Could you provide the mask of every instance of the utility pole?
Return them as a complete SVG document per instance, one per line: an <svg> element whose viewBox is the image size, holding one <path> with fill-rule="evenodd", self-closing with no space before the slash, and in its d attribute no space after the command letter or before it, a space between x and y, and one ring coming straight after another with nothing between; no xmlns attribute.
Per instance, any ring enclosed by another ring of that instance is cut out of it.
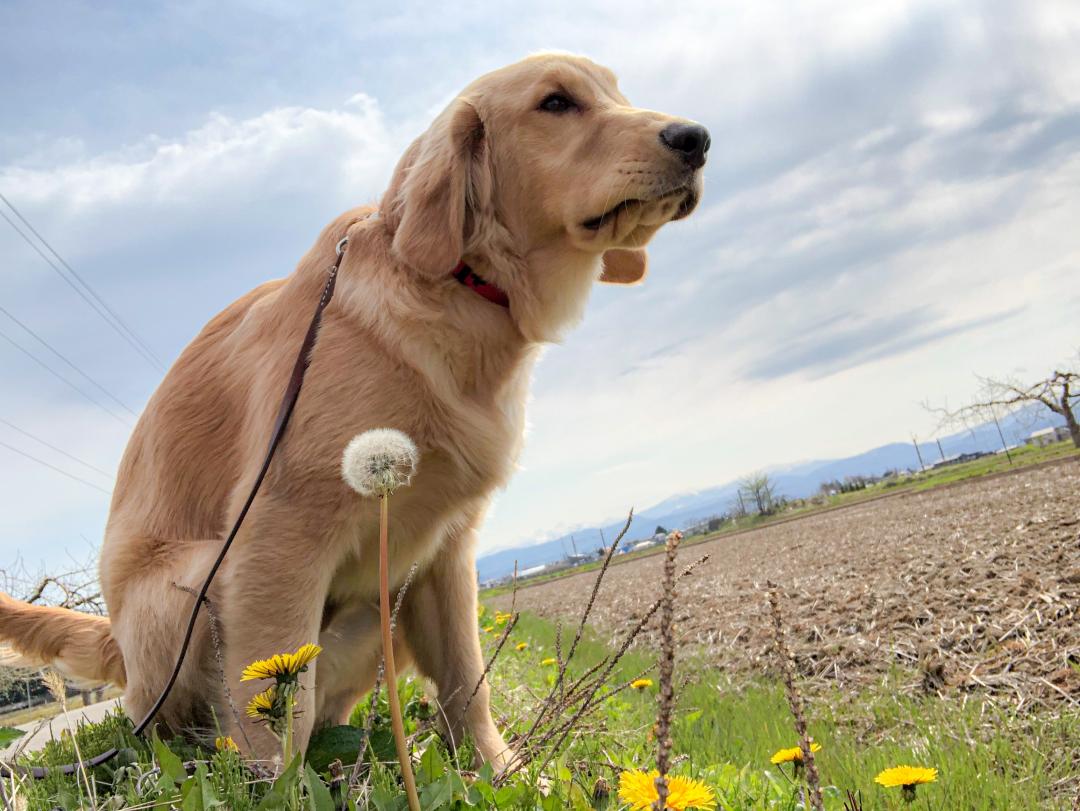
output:
<svg viewBox="0 0 1080 811"><path fill-rule="evenodd" d="M917 440L916 434L912 434L912 441L919 461L920 467L920 472L925 472L925 465L923 461Z"/></svg>
<svg viewBox="0 0 1080 811"><path fill-rule="evenodd" d="M578 551L576 547L576 542L573 535L571 535L571 542L575 558L577 557L578 553Z"/></svg>
<svg viewBox="0 0 1080 811"><path fill-rule="evenodd" d="M1005 452L1010 466L1012 466L1013 462L1005 439L999 422L996 414L996 410L991 406L990 410L1002 444L1003 449Z"/></svg>
<svg viewBox="0 0 1080 811"><path fill-rule="evenodd" d="M935 440L939 449L939 452L941 456L941 460L944 461L945 459L945 455L939 438L935 438Z"/></svg>

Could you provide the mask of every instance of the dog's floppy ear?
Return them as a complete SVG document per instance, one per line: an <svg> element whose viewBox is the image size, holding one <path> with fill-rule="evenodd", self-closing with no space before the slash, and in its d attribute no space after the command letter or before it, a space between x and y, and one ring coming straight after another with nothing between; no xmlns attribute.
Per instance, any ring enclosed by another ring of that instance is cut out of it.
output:
<svg viewBox="0 0 1080 811"><path fill-rule="evenodd" d="M645 248L637 249L609 249L603 253L603 269L600 278L602 282L617 284L635 284L641 281L646 274L648 265L648 258Z"/></svg>
<svg viewBox="0 0 1080 811"><path fill-rule="evenodd" d="M406 264L428 274L436 275L449 273L461 258L465 237L468 202L473 193L471 176L483 136L483 126L475 107L460 97L453 102L407 150L398 165L382 203L381 210L393 235L393 252Z"/></svg>

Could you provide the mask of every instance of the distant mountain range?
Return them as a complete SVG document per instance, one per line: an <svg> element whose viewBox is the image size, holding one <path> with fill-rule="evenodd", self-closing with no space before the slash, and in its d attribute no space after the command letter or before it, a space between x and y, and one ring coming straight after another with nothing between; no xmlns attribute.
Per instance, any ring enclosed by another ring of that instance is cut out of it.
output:
<svg viewBox="0 0 1080 811"><path fill-rule="evenodd" d="M913 443L896 442L881 446L857 455L841 459L809 461L783 467L765 468L777 486L777 493L791 498L806 498L816 493L823 482L843 479L848 476L880 475L889 469L919 470L919 460ZM592 552L612 540L624 524L624 520L616 523L581 528L555 539L524 544L482 556L476 561L481 582L503 577L513 572L515 561L520 569L558 561L574 550L580 553ZM679 528L728 511L739 487L735 480L708 489L675 495L636 513L625 540L631 540L651 536L658 525L670 529ZM938 442L919 443L919 451L927 467L940 459L963 453L1000 450L1002 445L997 426L991 422L940 439L940 449ZM1058 424L1061 420L1040 406L1002 417L999 425L1008 445L1021 444L1032 431Z"/></svg>

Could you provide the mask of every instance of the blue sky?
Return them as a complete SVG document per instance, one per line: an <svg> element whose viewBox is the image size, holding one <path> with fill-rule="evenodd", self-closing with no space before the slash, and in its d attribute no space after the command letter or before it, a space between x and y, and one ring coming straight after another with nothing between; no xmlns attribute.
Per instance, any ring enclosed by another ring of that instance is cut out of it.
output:
<svg viewBox="0 0 1080 811"><path fill-rule="evenodd" d="M345 208L377 198L402 148L470 78L542 48L582 52L614 68L633 103L702 120L714 136L703 205L692 219L666 228L653 244L651 278L635 290L597 288L582 326L546 353L535 374L528 443L519 475L498 499L483 533L483 548L504 547L615 516L680 491L708 486L763 466L846 454L933 429L919 401L959 403L975 388L972 373L1039 373L1080 346L1080 7L1070 2L688 2L669 7L622 1L539 4L407 3L380 13L356 4L244 3L4 3L0 10L4 125L0 133L0 189L166 363L226 304L261 281L289 273L324 223ZM0 312L0 330L110 407L108 414L0 338L0 441L109 490L110 479L26 437L22 429L106 472L114 470L130 429L131 414L70 371ZM6 224L0 221L0 304L137 413L162 376L101 321ZM20 556L32 565L83 556L100 542L107 496L0 446L0 566Z"/></svg>

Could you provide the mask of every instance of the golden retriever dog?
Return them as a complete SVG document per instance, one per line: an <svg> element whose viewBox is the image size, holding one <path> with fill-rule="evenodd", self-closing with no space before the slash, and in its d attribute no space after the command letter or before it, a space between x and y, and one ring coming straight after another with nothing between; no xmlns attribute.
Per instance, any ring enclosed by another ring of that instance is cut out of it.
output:
<svg viewBox="0 0 1080 811"><path fill-rule="evenodd" d="M527 386L537 350L579 320L594 282L635 283L646 273L643 247L663 224L689 215L699 200L709 135L699 124L629 105L611 71L581 57L544 53L488 74L471 83L408 148L378 206L350 210L328 225L291 276L259 286L216 316L184 351L150 400L128 444L117 477L101 558L101 578L109 619L30 605L0 596L0 637L26 659L51 663L68 675L123 684L125 710L138 719L153 705L173 666L193 598L252 484L297 352L341 238L349 237L334 298L326 312L294 416L250 514L210 591L211 606L220 619L226 677L234 702L242 708L260 684L238 681L245 664L316 640L325 649L302 677L296 737L301 748L320 725L343 723L362 694L372 687L380 654L377 599L378 504L351 491L339 473L343 449L357 433L384 426L405 432L421 451L413 484L395 494L390 528L392 589L399 587L414 563L419 569L403 606L395 655L435 683L451 741L470 733L483 759L505 765L509 752L491 717L486 686L468 701L484 670L477 626L476 539L489 499L509 480L522 445ZM210 730L218 725L255 757L269 757L280 749L268 729L230 712L204 611L183 670L158 720L174 731Z"/></svg>

